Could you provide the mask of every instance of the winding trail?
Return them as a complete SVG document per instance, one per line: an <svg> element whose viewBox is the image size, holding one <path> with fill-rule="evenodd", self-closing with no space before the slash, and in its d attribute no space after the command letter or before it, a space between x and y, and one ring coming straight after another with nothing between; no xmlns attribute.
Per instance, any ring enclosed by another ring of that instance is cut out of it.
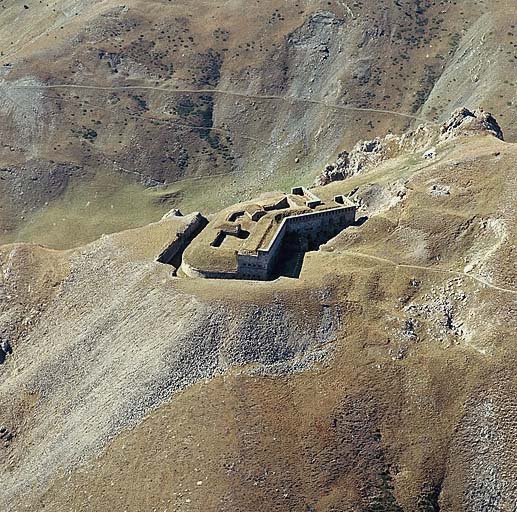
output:
<svg viewBox="0 0 517 512"><path fill-rule="evenodd" d="M431 121L425 118L405 113L390 110L364 107L355 107L330 103L314 99L275 95L261 95L249 94L233 91L217 89L201 89L187 88L175 89L156 86L103 86L68 84L58 84L44 85L28 84L26 85L16 85L11 88L16 89L74 89L108 91L144 90L173 94L208 94L225 95L240 98L265 101L278 101L294 103L310 104L322 106L326 108L344 111L357 112L366 112L393 115L429 123Z"/></svg>
<svg viewBox="0 0 517 512"><path fill-rule="evenodd" d="M472 279L485 286L501 292L517 295L517 290L510 289L491 284L479 276L473 274L435 267L423 266L399 263L393 260L364 253L353 251L340 251L341 253L365 258L384 263L400 268L407 268L421 270L438 273L448 274Z"/></svg>

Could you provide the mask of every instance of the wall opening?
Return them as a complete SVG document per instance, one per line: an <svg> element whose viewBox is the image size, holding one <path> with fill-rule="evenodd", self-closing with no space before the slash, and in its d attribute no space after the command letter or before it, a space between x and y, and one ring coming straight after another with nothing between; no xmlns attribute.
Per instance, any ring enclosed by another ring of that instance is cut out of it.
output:
<svg viewBox="0 0 517 512"><path fill-rule="evenodd" d="M284 210L290 208L291 206L287 197L284 197L284 198L276 203L268 205L265 205L263 208L266 212L280 210Z"/></svg>
<svg viewBox="0 0 517 512"><path fill-rule="evenodd" d="M239 228L235 232L225 231L220 231L214 240L211 244L212 247L218 248L224 245L232 245L232 241L243 240L247 239L250 235L250 232L243 230ZM237 243L237 248L239 245Z"/></svg>
<svg viewBox="0 0 517 512"><path fill-rule="evenodd" d="M239 212L234 212L228 216L228 221L233 222L234 222L244 217L245 213L244 211L237 211Z"/></svg>

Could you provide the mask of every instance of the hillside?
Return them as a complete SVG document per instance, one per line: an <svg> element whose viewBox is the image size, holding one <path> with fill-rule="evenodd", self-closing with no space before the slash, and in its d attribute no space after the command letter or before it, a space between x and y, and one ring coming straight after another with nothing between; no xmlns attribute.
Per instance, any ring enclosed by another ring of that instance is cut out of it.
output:
<svg viewBox="0 0 517 512"><path fill-rule="evenodd" d="M259 0L48 0L0 1L0 511L120 512L514 512L517 508L516 392L517 272L517 87L517 24L512 3L504 0ZM196 242L214 240L235 204L261 197L282 197L293 185L309 187L323 203L356 204L358 220L319 248L300 256L301 271L268 282L189 278L181 267L181 251L170 266L156 261L199 220L198 230L215 220Z"/></svg>
<svg viewBox="0 0 517 512"><path fill-rule="evenodd" d="M515 255L516 147L488 134L458 134L438 145L436 158L427 161L419 152L391 158L368 171L318 189L319 194L351 193L369 219L362 226L349 228L317 252L307 255L300 279L281 278L273 283L201 280L171 277L171 267L154 262L157 255L189 218L174 217L140 228L105 237L78 249L58 252L27 244L2 246L2 326L14 346L0 372L0 421L14 437L0 451L4 466L0 502L3 510L140 510L297 511L375 510L408 511L513 510L517 498L514 395L516 390L514 337L517 302Z"/></svg>
<svg viewBox="0 0 517 512"><path fill-rule="evenodd" d="M309 183L343 148L348 150L359 140L370 139L390 131L397 133L424 121L444 121L457 107L482 108L496 112L509 142L515 140L516 33L512 6L503 1L364 0L348 3L341 0L307 0L290 3L272 0L258 2L190 0L130 0L122 4L113 0L53 0L45 2L5 0L0 3L0 74L0 117L3 125L0 152L0 242L38 242L57 249L73 248L96 239L99 235L155 222L169 208L216 211L241 199L252 197L263 190L286 189L299 182Z"/></svg>

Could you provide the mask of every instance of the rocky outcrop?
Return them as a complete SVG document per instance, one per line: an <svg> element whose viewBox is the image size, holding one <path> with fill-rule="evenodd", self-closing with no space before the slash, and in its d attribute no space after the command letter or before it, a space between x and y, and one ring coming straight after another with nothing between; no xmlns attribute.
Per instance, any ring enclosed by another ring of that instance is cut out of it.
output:
<svg viewBox="0 0 517 512"><path fill-rule="evenodd" d="M356 174L379 163L386 157L386 147L380 138L367 141L361 141L356 144L351 152L341 152L334 163L327 166L323 172L316 178L314 186L322 186L334 181L339 181Z"/></svg>
<svg viewBox="0 0 517 512"><path fill-rule="evenodd" d="M421 124L399 136L391 133L382 138L358 142L350 152L344 151L339 153L334 163L328 165L314 181L314 186L323 186L334 181L339 181L368 170L378 165L383 161L397 156L403 153L412 153L424 151L422 157L426 159L433 159L437 157L438 151L436 145L456 137L480 134L492 135L499 139L504 140L502 129L493 115L480 109L473 112L464 107L455 111L449 120L442 124L438 133L435 125L429 124Z"/></svg>
<svg viewBox="0 0 517 512"><path fill-rule="evenodd" d="M339 154L334 164L327 165L326 167L316 179L314 183L315 186L321 186L326 185L334 181L340 181L345 179L348 175L348 169L350 161L348 152L345 151Z"/></svg>
<svg viewBox="0 0 517 512"><path fill-rule="evenodd" d="M334 163L327 166L315 180L314 186L322 186L334 181L339 181L371 169L387 159L395 157L402 153L427 152L432 151L432 158L436 157L436 148L430 148L437 137L436 130L430 124L423 124L400 135L389 133L383 137L358 142L350 152L344 151L339 154Z"/></svg>
<svg viewBox="0 0 517 512"><path fill-rule="evenodd" d="M440 140L443 141L459 136L470 135L484 133L490 134L501 140L504 140L503 132L494 116L490 113L486 112L482 109L478 109L473 112L464 107L455 111L449 120L442 125L440 131Z"/></svg>
<svg viewBox="0 0 517 512"><path fill-rule="evenodd" d="M358 206L358 212L362 215L370 216L379 214L392 208L405 199L407 192L406 184L402 181L398 181L387 186L383 186L377 183L362 185L352 192L350 197Z"/></svg>
<svg viewBox="0 0 517 512"><path fill-rule="evenodd" d="M338 18L331 12L322 11L314 13L304 24L288 36L287 43L288 47L298 53L303 52L315 64L328 59L337 52L340 42L339 33L346 20Z"/></svg>

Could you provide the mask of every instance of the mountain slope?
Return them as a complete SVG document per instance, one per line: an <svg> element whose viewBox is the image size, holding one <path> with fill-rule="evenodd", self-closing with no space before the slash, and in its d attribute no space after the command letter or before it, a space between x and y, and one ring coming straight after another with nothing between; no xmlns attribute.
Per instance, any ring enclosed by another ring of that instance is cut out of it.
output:
<svg viewBox="0 0 517 512"><path fill-rule="evenodd" d="M92 240L103 233L149 223L173 206L189 210L204 209L214 210L265 189L286 188L300 182L308 183L341 149L349 149L355 142L392 131L401 132L411 124L447 118L457 106L486 107L499 115L508 140L515 140L515 31L508 2L406 0L398 2L376 1L348 2L311 0L290 5L274 0L243 5L241 0L218 3L199 1L132 0L122 5L114 1L55 0L45 3L7 0L2 3L0 108L2 131L0 183L2 242L38 241L56 248L69 248Z"/></svg>
<svg viewBox="0 0 517 512"><path fill-rule="evenodd" d="M362 226L350 228L306 258L300 279L263 283L180 279L170 277L170 268L153 260L186 219L173 218L147 227L105 237L85 247L65 252L51 252L28 244L2 247L3 292L11 299L2 304L2 317L13 346L0 375L0 420L15 436L1 451L8 464L2 475L4 509L15 510L22 504L36 510L170 509L175 510L484 510L495 501L495 510L510 510L517 498L513 417L515 311L517 304L515 265L515 146L482 134L444 142L431 162L415 152L388 160L371 170L317 190L323 196L352 192L370 218ZM40 270L28 274L25 264Z"/></svg>

